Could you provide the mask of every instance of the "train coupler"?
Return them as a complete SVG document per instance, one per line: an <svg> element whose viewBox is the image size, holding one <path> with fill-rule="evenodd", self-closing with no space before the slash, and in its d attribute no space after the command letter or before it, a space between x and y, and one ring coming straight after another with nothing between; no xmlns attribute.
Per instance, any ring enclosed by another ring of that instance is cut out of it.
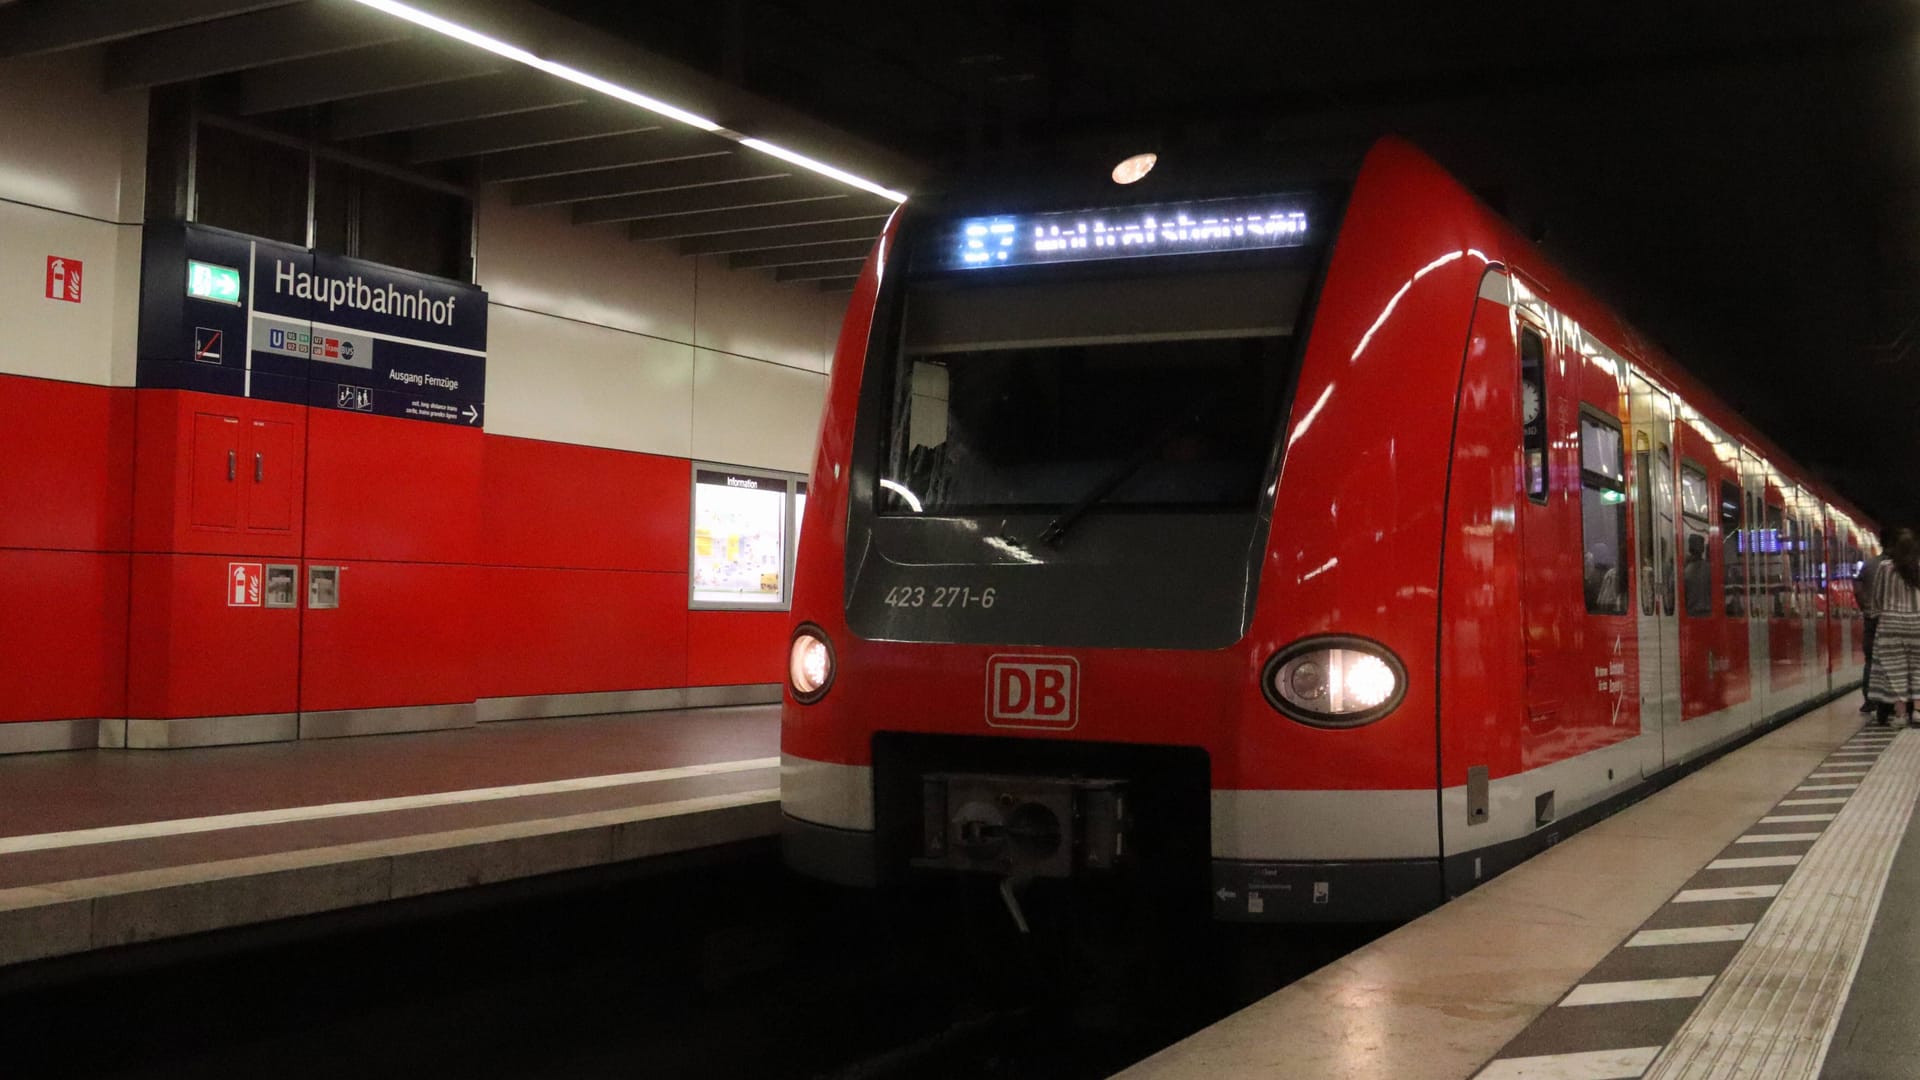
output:
<svg viewBox="0 0 1920 1080"><path fill-rule="evenodd" d="M1112 870L1129 859L1131 818L1124 780L953 773L933 773L923 776L921 850L911 863L918 867L992 873L1006 877L1009 889L1033 877L1068 878L1082 872ZM1010 906L1019 922L1016 900Z"/></svg>

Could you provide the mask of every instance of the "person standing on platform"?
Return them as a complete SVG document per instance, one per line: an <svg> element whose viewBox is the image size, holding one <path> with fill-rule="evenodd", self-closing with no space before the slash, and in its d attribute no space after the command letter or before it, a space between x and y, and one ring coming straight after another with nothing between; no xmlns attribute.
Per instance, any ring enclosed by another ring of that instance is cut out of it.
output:
<svg viewBox="0 0 1920 1080"><path fill-rule="evenodd" d="M1887 560L1877 569L1872 581L1872 606L1877 619L1874 660L1869 679L1869 697L1876 707L1876 723L1884 725L1893 719L1897 707L1906 714L1908 726L1920 727L1920 717L1914 716L1914 703L1920 700L1920 539L1910 528L1897 531L1887 548Z"/></svg>
<svg viewBox="0 0 1920 1080"><path fill-rule="evenodd" d="M1863 562L1854 583L1855 600L1862 612L1864 661L1862 690L1863 702L1860 711L1866 714L1875 711L1870 691L1874 647L1879 615L1873 605L1874 584L1877 573L1886 561L1887 531L1883 526L1878 533L1881 551L1871 556Z"/></svg>

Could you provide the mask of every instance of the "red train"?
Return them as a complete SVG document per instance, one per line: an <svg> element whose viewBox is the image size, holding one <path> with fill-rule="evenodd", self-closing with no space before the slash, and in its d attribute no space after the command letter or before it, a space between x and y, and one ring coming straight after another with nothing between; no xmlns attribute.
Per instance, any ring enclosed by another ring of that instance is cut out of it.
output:
<svg viewBox="0 0 1920 1080"><path fill-rule="evenodd" d="M1871 545L1869 524L1561 272L1426 156L1391 138L1375 144L1342 183L1280 180L1168 158L1125 187L1101 170L1058 188L917 199L901 209L865 265L839 339L804 526L782 738L786 854L802 872L868 885L941 871L1028 878L1108 876L1161 867L1226 920L1393 919L1433 907L1634 799L1690 761L1858 684L1863 654L1849 577Z"/></svg>

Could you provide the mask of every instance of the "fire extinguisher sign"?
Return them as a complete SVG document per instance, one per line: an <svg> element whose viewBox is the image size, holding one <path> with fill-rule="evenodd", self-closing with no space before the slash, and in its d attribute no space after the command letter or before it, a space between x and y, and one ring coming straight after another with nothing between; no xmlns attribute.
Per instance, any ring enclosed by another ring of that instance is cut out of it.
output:
<svg viewBox="0 0 1920 1080"><path fill-rule="evenodd" d="M46 295L48 299L77 303L82 302L82 275L83 265L80 260L51 255L47 257L46 282Z"/></svg>
<svg viewBox="0 0 1920 1080"><path fill-rule="evenodd" d="M263 563L229 563L226 581L227 606L246 607L262 607Z"/></svg>

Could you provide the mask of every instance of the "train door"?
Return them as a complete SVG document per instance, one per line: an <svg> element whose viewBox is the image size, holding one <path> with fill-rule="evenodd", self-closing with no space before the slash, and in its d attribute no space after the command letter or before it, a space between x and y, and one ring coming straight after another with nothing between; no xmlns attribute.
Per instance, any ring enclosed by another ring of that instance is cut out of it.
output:
<svg viewBox="0 0 1920 1080"><path fill-rule="evenodd" d="M1802 676L1802 639L1794 581L1795 564L1793 519L1787 509L1792 497L1791 489L1781 480L1769 478L1762 506L1764 521L1761 538L1762 574L1767 600L1769 659L1766 709L1770 717L1790 708Z"/></svg>
<svg viewBox="0 0 1920 1080"><path fill-rule="evenodd" d="M1834 664L1836 655L1837 613L1831 599L1830 557L1833 549L1832 538L1833 527L1823 504L1816 501L1811 506L1814 543L1814 553L1810 576L1815 598L1817 666L1822 691L1830 693L1834 684Z"/></svg>
<svg viewBox="0 0 1920 1080"><path fill-rule="evenodd" d="M1726 706L1736 711L1735 726L1741 728L1750 726L1756 719L1751 680L1751 642L1748 630L1748 529L1745 517L1746 500L1740 480L1741 462L1737 453L1727 463L1728 470L1716 479L1716 512L1719 525L1722 593L1719 638L1725 651L1721 665L1722 675L1719 684Z"/></svg>
<svg viewBox="0 0 1920 1080"><path fill-rule="evenodd" d="M1764 511L1765 472L1762 465L1752 453L1743 450L1741 457L1741 476L1745 506L1743 545L1746 568L1749 693L1752 705L1751 722L1757 726L1769 715L1768 697L1771 675L1769 561L1772 557Z"/></svg>
<svg viewBox="0 0 1920 1080"><path fill-rule="evenodd" d="M1667 734L1680 723L1679 630L1677 612L1677 564L1672 398L1636 372L1630 376L1630 422L1635 472L1633 491L1637 576L1636 612L1640 681L1640 712L1643 731L1655 731L1659 767L1667 763Z"/></svg>
<svg viewBox="0 0 1920 1080"><path fill-rule="evenodd" d="M1550 482L1553 420L1552 402L1566 390L1548 383L1552 334L1531 310L1515 305L1522 395L1524 499L1519 502L1519 533L1521 553L1521 594L1524 642L1524 703L1526 711L1523 746L1548 733L1560 720L1560 709L1573 706L1578 694L1567 678L1565 659L1572 646L1572 622L1568 599L1568 580L1558 566L1568 542L1563 521L1564 491L1557 501Z"/></svg>

